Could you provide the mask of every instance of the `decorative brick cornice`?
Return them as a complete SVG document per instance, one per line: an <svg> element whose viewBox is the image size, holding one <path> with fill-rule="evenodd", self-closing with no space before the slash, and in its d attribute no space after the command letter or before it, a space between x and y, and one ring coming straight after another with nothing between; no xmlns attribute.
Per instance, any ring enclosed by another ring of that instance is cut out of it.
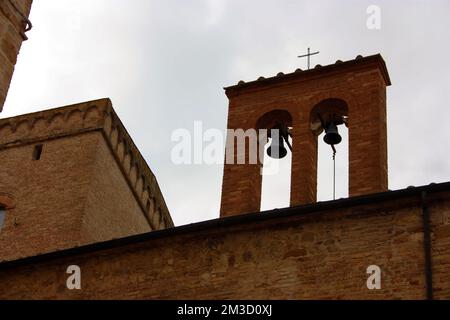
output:
<svg viewBox="0 0 450 320"><path fill-rule="evenodd" d="M166 204L154 175L115 112L109 99L101 99L82 103L4 119L0 119L0 150L5 148L73 135L91 131L101 131L138 202L144 212L153 230L161 229L174 226Z"/></svg>
<svg viewBox="0 0 450 320"><path fill-rule="evenodd" d="M291 73L285 74L281 72L275 76L267 78L261 76L256 80L248 82L240 81L235 85L224 88L226 94L229 98L242 93L254 90L260 90L266 88L273 88L274 85L281 85L295 81L301 81L314 79L334 73L348 72L350 70L356 70L369 68L375 68L379 70L380 76L388 87L391 85L390 77L384 60L380 54L373 55L364 57L359 55L354 59L343 62L337 59L336 63L324 66L318 65L311 69L307 70L298 69Z"/></svg>

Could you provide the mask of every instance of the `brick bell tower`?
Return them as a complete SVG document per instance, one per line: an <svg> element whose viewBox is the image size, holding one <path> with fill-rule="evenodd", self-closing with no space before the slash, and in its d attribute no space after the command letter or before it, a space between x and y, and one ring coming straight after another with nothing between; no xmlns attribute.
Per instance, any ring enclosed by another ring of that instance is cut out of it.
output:
<svg viewBox="0 0 450 320"><path fill-rule="evenodd" d="M385 191L388 189L386 106L386 87L392 84L383 58L378 54L366 57L359 56L352 60L344 62L338 60L334 65L322 66L318 65L313 69L303 71L299 69L289 74L279 73L276 77L266 78L260 77L258 80L246 83L241 81L236 85L224 89L229 100L228 129L270 129L279 121L283 121L291 128L292 144L292 156L290 205L294 206L316 202L317 182L318 135L324 130L318 119L332 114L345 117L349 132L349 197ZM259 161L255 164L238 164L226 163L224 169L220 217L260 211L262 183L261 171L263 163ZM250 150L247 142L246 151ZM264 147L261 142L259 148Z"/></svg>

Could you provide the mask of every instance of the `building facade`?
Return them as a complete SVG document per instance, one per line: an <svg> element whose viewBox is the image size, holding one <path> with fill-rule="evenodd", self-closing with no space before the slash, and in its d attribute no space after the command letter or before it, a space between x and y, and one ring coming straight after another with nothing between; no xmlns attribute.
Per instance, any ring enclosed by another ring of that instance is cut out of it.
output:
<svg viewBox="0 0 450 320"><path fill-rule="evenodd" d="M450 299L450 182L394 191L388 191L386 116L386 87L391 85L386 66L380 54L303 71L299 70L226 88L226 95L230 98L228 128L254 129L271 128L278 121L284 121L292 130L293 147L291 204L289 208L260 212L261 182L260 170L264 163L225 165L220 218L181 227L174 226L156 179L114 111L110 99L103 99L0 120L0 299ZM324 128L317 119L330 114L344 118L349 129L349 198L316 203L317 175L317 137ZM12 4L9 0L1 2L0 29L0 59L10 58L0 82L0 93L5 96L13 66L22 40L14 32L20 31L4 10ZM70 287L68 281L75 266L79 273L79 287ZM28 12L31 1L19 1L24 12ZM373 276L378 279L373 287Z"/></svg>

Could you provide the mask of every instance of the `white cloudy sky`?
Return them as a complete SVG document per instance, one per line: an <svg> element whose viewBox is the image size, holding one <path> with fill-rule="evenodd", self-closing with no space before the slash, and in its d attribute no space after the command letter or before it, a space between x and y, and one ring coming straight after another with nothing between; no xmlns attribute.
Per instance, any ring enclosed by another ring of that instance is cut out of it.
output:
<svg viewBox="0 0 450 320"><path fill-rule="evenodd" d="M24 43L2 117L10 116L105 97L111 97L116 110L157 177L175 222L179 225L218 217L222 175L222 167L201 165L177 166L171 162L171 134L175 128L192 129L195 120L203 121L203 127L225 130L228 102L221 88L241 80L253 80L260 76L271 76L281 71L287 73L306 64L295 57L305 52L308 46L322 52L313 58L313 64L329 64L338 59L347 60L359 55L381 53L387 62L393 84L388 90L389 180L390 190L450 180L449 141L450 61L450 4L448 0L397 1L329 0L175 0L39 0L34 3L31 16L34 27L28 35L30 40ZM265 180L263 209L288 206L288 182L287 159L279 176ZM321 144L319 168L319 201L332 198L330 150ZM346 143L339 146L337 168L337 197L345 197L347 184ZM366 26L368 5L379 5L382 15L381 30L369 30Z"/></svg>

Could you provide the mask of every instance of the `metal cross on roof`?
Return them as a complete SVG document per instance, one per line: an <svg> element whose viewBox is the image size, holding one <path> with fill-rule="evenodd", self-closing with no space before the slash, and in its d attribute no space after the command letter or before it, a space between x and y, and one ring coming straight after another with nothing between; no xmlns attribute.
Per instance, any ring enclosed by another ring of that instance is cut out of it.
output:
<svg viewBox="0 0 450 320"><path fill-rule="evenodd" d="M298 56L298 58L308 57L307 58L307 66L309 70L310 68L310 57L313 55L319 54L319 51L311 53L310 50L309 46L308 48L308 52L307 54Z"/></svg>

